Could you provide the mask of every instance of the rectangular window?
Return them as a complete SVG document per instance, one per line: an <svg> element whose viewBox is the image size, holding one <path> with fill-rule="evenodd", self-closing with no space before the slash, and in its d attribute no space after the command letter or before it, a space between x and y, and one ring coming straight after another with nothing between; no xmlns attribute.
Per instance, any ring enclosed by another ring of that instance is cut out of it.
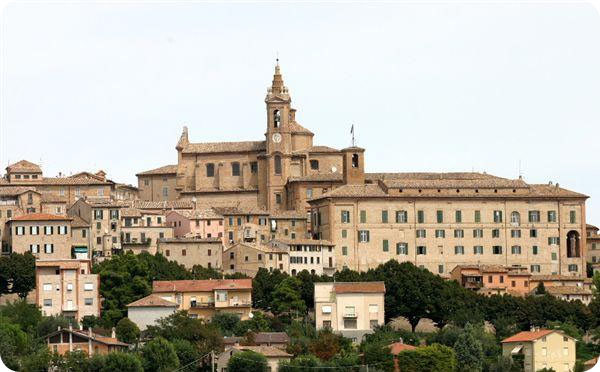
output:
<svg viewBox="0 0 600 372"><path fill-rule="evenodd" d="M420 223L424 223L424 212L423 210L419 210L418 212L417 210L417 222Z"/></svg>
<svg viewBox="0 0 600 372"><path fill-rule="evenodd" d="M408 244L406 243L397 243L396 247L396 251L397 255L408 255Z"/></svg>
<svg viewBox="0 0 600 372"><path fill-rule="evenodd" d="M511 238L521 238L521 231L519 230L511 230Z"/></svg>
<svg viewBox="0 0 600 372"><path fill-rule="evenodd" d="M539 264L534 264L530 266L530 271L533 273L539 273L541 269Z"/></svg>
<svg viewBox="0 0 600 372"><path fill-rule="evenodd" d="M553 223L557 222L556 213L556 211L552 210L547 212L548 221L549 223Z"/></svg>
<svg viewBox="0 0 600 372"><path fill-rule="evenodd" d="M443 211L441 210L437 210L436 215L436 217L437 223L443 223Z"/></svg>
<svg viewBox="0 0 600 372"><path fill-rule="evenodd" d="M416 231L416 237L419 238L426 238L426 230L424 229L419 229L417 230Z"/></svg>
<svg viewBox="0 0 600 372"><path fill-rule="evenodd" d="M94 288L94 284L92 283L85 283L84 286L84 290L87 291L92 291Z"/></svg>
<svg viewBox="0 0 600 372"><path fill-rule="evenodd" d="M578 270L578 265L574 264L569 264L568 267L568 271L571 272L577 272Z"/></svg>
<svg viewBox="0 0 600 372"><path fill-rule="evenodd" d="M458 255L464 255L464 246L455 246L455 254Z"/></svg>
<svg viewBox="0 0 600 372"><path fill-rule="evenodd" d="M382 223L388 223L388 211L386 210L382 210L381 219L382 219Z"/></svg>
<svg viewBox="0 0 600 372"><path fill-rule="evenodd" d="M44 244L44 250L46 254L52 254L54 251L54 245L52 244Z"/></svg>
<svg viewBox="0 0 600 372"><path fill-rule="evenodd" d="M445 238L445 230L441 229L437 229L439 230L435 230L435 237L438 238Z"/></svg>
<svg viewBox="0 0 600 372"><path fill-rule="evenodd" d="M250 163L250 170L252 174L256 174L258 171L258 163L255 161L251 162Z"/></svg>
<svg viewBox="0 0 600 372"><path fill-rule="evenodd" d="M311 199L313 196L313 192L312 188L307 188L306 191L306 197L307 199Z"/></svg>
<svg viewBox="0 0 600 372"><path fill-rule="evenodd" d="M492 232L492 237L495 238L499 238L500 236L500 230L498 229L493 229Z"/></svg>
<svg viewBox="0 0 600 372"><path fill-rule="evenodd" d="M396 223L407 223L408 221L407 215L407 211L403 211L396 211Z"/></svg>
<svg viewBox="0 0 600 372"><path fill-rule="evenodd" d="M538 234L537 233L537 229L530 229L530 237L535 238L537 238Z"/></svg>
<svg viewBox="0 0 600 372"><path fill-rule="evenodd" d="M556 252L552 252L551 255L551 259L552 261L556 261L557 259L557 254Z"/></svg>
<svg viewBox="0 0 600 372"><path fill-rule="evenodd" d="M569 214L569 222L573 224L576 223L576 211L570 211Z"/></svg>
<svg viewBox="0 0 600 372"><path fill-rule="evenodd" d="M438 273L440 274L444 273L444 265L438 265Z"/></svg>
<svg viewBox="0 0 600 372"><path fill-rule="evenodd" d="M493 213L493 221L496 223L501 223L502 221L502 211L498 210L495 210Z"/></svg>
<svg viewBox="0 0 600 372"><path fill-rule="evenodd" d="M464 230L460 229L456 229L455 231L454 229L454 237L457 238L464 238Z"/></svg>
<svg viewBox="0 0 600 372"><path fill-rule="evenodd" d="M344 223L350 223L350 211L344 210L342 211L341 212L341 222Z"/></svg>
<svg viewBox="0 0 600 372"><path fill-rule="evenodd" d="M38 235L39 233L39 226L30 226L30 234L33 235Z"/></svg>
<svg viewBox="0 0 600 372"><path fill-rule="evenodd" d="M52 284L50 283L44 283L43 286L43 290L46 291L51 291L52 289Z"/></svg>
<svg viewBox="0 0 600 372"><path fill-rule="evenodd" d="M557 237L549 237L548 240L548 244L551 245L559 245L559 238Z"/></svg>
<svg viewBox="0 0 600 372"><path fill-rule="evenodd" d="M85 305L89 306L92 305L93 305L93 298L85 298L84 301Z"/></svg>
<svg viewBox="0 0 600 372"><path fill-rule="evenodd" d="M534 246L536 245L532 246L532 253L533 255L537 255L538 253L538 246Z"/></svg>
<svg viewBox="0 0 600 372"><path fill-rule="evenodd" d="M474 229L473 232L473 238L482 238L483 236L483 230L481 229Z"/></svg>
<svg viewBox="0 0 600 372"><path fill-rule="evenodd" d="M493 246L493 254L497 255L502 254L502 246Z"/></svg>
<svg viewBox="0 0 600 372"><path fill-rule="evenodd" d="M455 212L455 222L458 223L462 223L462 211L458 210L456 211Z"/></svg>
<svg viewBox="0 0 600 372"><path fill-rule="evenodd" d="M345 246L343 246L342 249L342 255L346 256L348 253L348 248Z"/></svg>
<svg viewBox="0 0 600 372"><path fill-rule="evenodd" d="M528 218L530 223L535 223L540 222L540 212L538 211L529 211L528 214Z"/></svg>
<svg viewBox="0 0 600 372"><path fill-rule="evenodd" d="M232 164L231 162L232 176L240 176L240 164L237 162L233 162Z"/></svg>
<svg viewBox="0 0 600 372"><path fill-rule="evenodd" d="M426 255L426 247L424 246L417 246L417 255Z"/></svg>
<svg viewBox="0 0 600 372"><path fill-rule="evenodd" d="M322 313L325 314L331 314L332 310L332 306L328 305L323 305L322 308Z"/></svg>
<svg viewBox="0 0 600 372"><path fill-rule="evenodd" d="M43 305L46 307L51 307L52 305L52 299L44 299L43 301Z"/></svg>
<svg viewBox="0 0 600 372"><path fill-rule="evenodd" d="M276 193L275 196L276 205L277 204L281 204L282 202L282 195L280 193Z"/></svg>
<svg viewBox="0 0 600 372"><path fill-rule="evenodd" d="M344 328L347 329L357 329L357 319L345 318L344 321Z"/></svg>
<svg viewBox="0 0 600 372"><path fill-rule="evenodd" d="M25 233L25 227L23 226L16 226L15 229L15 234L18 235L24 235Z"/></svg>
<svg viewBox="0 0 600 372"><path fill-rule="evenodd" d="M347 229L346 231L345 229L341 231L341 234L342 238L347 238Z"/></svg>
<svg viewBox="0 0 600 372"><path fill-rule="evenodd" d="M521 246L516 245L511 247L511 252L512 254L516 254L520 255L521 253Z"/></svg>
<svg viewBox="0 0 600 372"><path fill-rule="evenodd" d="M94 218L95 220L99 220L103 219L103 210L99 209L95 209L94 212Z"/></svg>
<svg viewBox="0 0 600 372"><path fill-rule="evenodd" d="M163 187L162 192L163 197L168 197L168 187Z"/></svg>
<svg viewBox="0 0 600 372"><path fill-rule="evenodd" d="M369 230L359 230L358 233L358 242L360 243L364 243L369 242Z"/></svg>
<svg viewBox="0 0 600 372"><path fill-rule="evenodd" d="M39 253L39 245L37 244L31 244L30 247L30 251L32 254L36 254Z"/></svg>
<svg viewBox="0 0 600 372"><path fill-rule="evenodd" d="M475 210L477 211L474 211L474 222L476 223L480 223L481 221L481 212L479 210Z"/></svg>
<svg viewBox="0 0 600 372"><path fill-rule="evenodd" d="M383 252L388 252L389 250L389 243L387 239L384 239L382 243L382 246Z"/></svg>
<svg viewBox="0 0 600 372"><path fill-rule="evenodd" d="M361 210L360 213L360 223L366 223L367 221L367 217L366 212L365 210Z"/></svg>
<svg viewBox="0 0 600 372"><path fill-rule="evenodd" d="M483 253L483 246L474 246L473 249L473 253L476 255L482 255Z"/></svg>

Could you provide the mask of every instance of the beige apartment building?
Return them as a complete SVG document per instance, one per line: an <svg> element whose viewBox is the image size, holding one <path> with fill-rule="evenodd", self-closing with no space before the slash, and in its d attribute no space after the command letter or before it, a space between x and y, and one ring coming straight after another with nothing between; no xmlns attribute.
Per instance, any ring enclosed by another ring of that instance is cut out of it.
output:
<svg viewBox="0 0 600 372"><path fill-rule="evenodd" d="M269 246L284 251L288 257L288 264L283 266L286 273L295 276L302 271L306 270L312 274L320 275L324 274L331 275L335 274L335 255L334 246L330 241L305 239L293 240L275 239L266 244Z"/></svg>
<svg viewBox="0 0 600 372"><path fill-rule="evenodd" d="M223 238L224 231L223 222L223 217L217 213L211 208L206 208L208 209L169 211L166 216L168 225L173 227L175 237L218 238Z"/></svg>
<svg viewBox="0 0 600 372"><path fill-rule="evenodd" d="M72 254L71 223L72 219L69 217L38 213L31 213L22 215L9 220L6 225L6 229L8 232L6 242L6 253L20 253L31 252L37 259L72 259Z"/></svg>
<svg viewBox="0 0 600 372"><path fill-rule="evenodd" d="M328 328L335 332L339 332L344 336L350 338L356 343L361 341L365 334L372 333L375 326L385 325L385 313L384 304L385 286L384 282L330 282L328 283L315 283L314 299L315 305L315 320L317 329Z"/></svg>
<svg viewBox="0 0 600 372"><path fill-rule="evenodd" d="M576 352L575 339L557 330L537 329L529 331L524 331L502 340L502 355L508 357L513 357L516 355L522 355L524 359L524 372L535 372L544 368L549 369L559 372L573 372L576 359Z"/></svg>
<svg viewBox="0 0 600 372"><path fill-rule="evenodd" d="M593 264L595 271L600 265L600 235L598 232L599 230L596 226L588 224L586 227L587 256L587 262Z"/></svg>
<svg viewBox="0 0 600 372"><path fill-rule="evenodd" d="M80 198L67 211L68 215L74 218L76 216L80 218L90 226L91 247L92 257L97 258L109 257L115 252L121 251L121 234L120 211L122 204L110 198Z"/></svg>
<svg viewBox="0 0 600 372"><path fill-rule="evenodd" d="M36 303L41 309L45 316L61 315L79 320L85 316L94 316L99 317L101 306L99 292L100 279L98 274L91 274L91 260L51 259L37 259L36 264Z"/></svg>
<svg viewBox="0 0 600 372"><path fill-rule="evenodd" d="M9 230L6 225L9 220L27 213L40 213L41 207L41 194L31 187L15 186L9 187L0 187L0 239L2 242L2 253L8 253Z"/></svg>
<svg viewBox="0 0 600 372"><path fill-rule="evenodd" d="M225 312L239 315L242 320L247 320L252 309L252 279L224 279L222 280L188 280L166 281L153 281L153 293L159 296L163 299L178 304L177 311L186 310L192 318L197 318L210 319L215 314L219 312Z"/></svg>
<svg viewBox="0 0 600 372"><path fill-rule="evenodd" d="M110 197L116 184L112 181L107 179L105 172L99 171L95 173L87 172L82 172L69 176L65 176L61 174L57 177L44 177L40 166L26 160L22 160L10 165L6 169L6 173L3 178L0 178L0 189L7 187L20 186L31 187L41 193L50 193L66 199L67 205L70 205L80 198L85 197Z"/></svg>
<svg viewBox="0 0 600 372"><path fill-rule="evenodd" d="M392 259L410 262L446 277L456 265L477 264L513 266L518 265L529 267L534 274L555 274L581 276L585 269L585 201L587 196L551 184L535 185L525 183L522 179L510 180L482 173L400 173L384 175L374 183L366 183L364 172L364 150L359 148L344 149L344 185L310 201L312 208L313 236L335 243L337 266L363 271Z"/></svg>
<svg viewBox="0 0 600 372"><path fill-rule="evenodd" d="M526 267L520 266L480 265L456 265L450 274L450 279L455 280L465 288L473 290L483 294L490 295L497 294L501 295L506 294L521 296L528 295L531 291L531 287L530 282L531 274Z"/></svg>
<svg viewBox="0 0 600 372"><path fill-rule="evenodd" d="M175 191L177 171L177 165L167 165L162 167L161 167L136 174L138 181L139 199L145 201L160 201L173 200L177 199L177 194Z"/></svg>
<svg viewBox="0 0 600 372"><path fill-rule="evenodd" d="M171 261L175 261L189 269L196 265L199 265L205 268L222 269L222 263L223 244L219 237L213 238L168 238L160 239L158 243L158 252Z"/></svg>
<svg viewBox="0 0 600 372"><path fill-rule="evenodd" d="M157 251L158 243L159 239L168 239L173 237L173 228L168 225L164 212L142 210L135 208L122 208L120 213L121 223L121 235L122 249L125 251L131 251L137 254L143 252L147 252L154 255Z"/></svg>

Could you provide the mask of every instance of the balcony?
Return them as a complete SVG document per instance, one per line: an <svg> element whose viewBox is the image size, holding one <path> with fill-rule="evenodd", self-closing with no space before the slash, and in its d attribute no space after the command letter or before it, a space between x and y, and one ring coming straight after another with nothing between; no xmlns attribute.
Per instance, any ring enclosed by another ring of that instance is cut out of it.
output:
<svg viewBox="0 0 600 372"><path fill-rule="evenodd" d="M232 300L222 301L217 301L215 307L221 307L219 308L226 307L251 307L252 303L251 301L247 300L236 300L230 299Z"/></svg>
<svg viewBox="0 0 600 372"><path fill-rule="evenodd" d="M215 303L213 302L203 302L191 301L190 304L190 308L213 308L215 307Z"/></svg>
<svg viewBox="0 0 600 372"><path fill-rule="evenodd" d="M354 310L354 312L351 312L347 311L349 312L344 312L343 317L346 318L357 318L357 314Z"/></svg>

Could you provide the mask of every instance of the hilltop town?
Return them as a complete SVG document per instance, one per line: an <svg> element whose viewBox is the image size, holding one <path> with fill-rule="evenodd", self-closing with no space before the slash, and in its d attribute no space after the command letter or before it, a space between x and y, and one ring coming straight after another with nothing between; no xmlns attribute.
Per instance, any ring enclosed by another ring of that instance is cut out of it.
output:
<svg viewBox="0 0 600 372"><path fill-rule="evenodd" d="M431 371L582 371L594 365L600 352L600 273L600 234L586 219L586 195L562 187L557 183L538 184L476 172L410 173L395 169L385 173L369 173L368 149L352 146L342 149L316 144L316 134L299 122L278 61L265 97L266 120L256 125L256 140L218 143L193 142L194 128L184 127L175 145L177 164L157 164L155 169L137 171L137 186L120 183L102 170L83 171L69 176L48 177L40 165L25 159L9 165L0 181L0 355L7 367L20 370L121 371L307 371L311 370Z"/></svg>

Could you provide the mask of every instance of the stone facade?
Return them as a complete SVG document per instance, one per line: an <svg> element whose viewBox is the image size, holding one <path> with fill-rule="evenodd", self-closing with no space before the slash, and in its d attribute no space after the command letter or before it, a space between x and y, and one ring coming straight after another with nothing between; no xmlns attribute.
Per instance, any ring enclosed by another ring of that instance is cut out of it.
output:
<svg viewBox="0 0 600 372"><path fill-rule="evenodd" d="M169 260L175 261L190 269L195 265L199 265L205 268L221 269L222 265L222 257L223 247L221 238L173 238L169 239L160 239L158 243L158 252L164 256Z"/></svg>
<svg viewBox="0 0 600 372"><path fill-rule="evenodd" d="M173 227L175 237L217 238L224 240L223 216L218 214L212 209L205 209L201 210L195 210L171 211L167 213L167 224Z"/></svg>
<svg viewBox="0 0 600 372"><path fill-rule="evenodd" d="M586 228L587 258L587 262L592 264L594 267L595 272L600 265L600 234L598 233L599 229L595 226L587 224Z"/></svg>
<svg viewBox="0 0 600 372"><path fill-rule="evenodd" d="M154 255L157 251L158 243L159 239L168 239L173 237L173 227L168 225L166 217L163 212L153 211L146 211L133 208L121 208L121 235L122 249L125 251L131 251L137 254L143 252L147 252Z"/></svg>
<svg viewBox="0 0 600 372"><path fill-rule="evenodd" d="M174 200L178 197L175 191L177 168L177 165L169 165L136 174L138 178L138 193L139 199L149 201L155 201Z"/></svg>
<svg viewBox="0 0 600 372"><path fill-rule="evenodd" d="M98 274L91 274L91 260L55 260L37 259L36 264L36 305L40 307L44 315L49 316L61 315L79 320L85 316L94 316L99 317L101 306L99 292L100 279Z"/></svg>
<svg viewBox="0 0 600 372"><path fill-rule="evenodd" d="M109 198L83 198L77 200L67 211L68 215L73 217L77 216L90 225L91 247L93 257L109 257L116 252L121 251L121 234L120 211L123 205Z"/></svg>
<svg viewBox="0 0 600 372"><path fill-rule="evenodd" d="M68 259L72 258L71 218L69 217L37 213L20 215L12 219L6 224L6 231L8 231L6 254L10 252L19 253L31 252L37 259Z"/></svg>

